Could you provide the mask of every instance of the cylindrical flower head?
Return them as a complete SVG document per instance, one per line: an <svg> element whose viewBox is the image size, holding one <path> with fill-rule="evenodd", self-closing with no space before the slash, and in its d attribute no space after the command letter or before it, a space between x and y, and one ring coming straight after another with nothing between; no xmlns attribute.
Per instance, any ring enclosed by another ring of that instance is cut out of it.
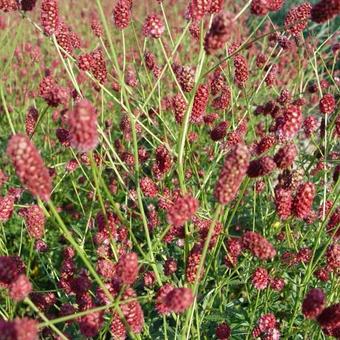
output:
<svg viewBox="0 0 340 340"><path fill-rule="evenodd" d="M97 146L98 142L98 136L96 124L97 122L97 114L95 109L89 101L82 99L76 103L73 111L69 113L68 122L69 130L71 138L71 145L81 152L85 152L89 151L93 149Z"/></svg>
<svg viewBox="0 0 340 340"><path fill-rule="evenodd" d="M224 2L224 0L211 0L210 9L209 8L209 13L211 13L211 14L220 12L223 8Z"/></svg>
<svg viewBox="0 0 340 340"><path fill-rule="evenodd" d="M39 196L43 201L48 201L50 197L52 189L52 181L48 170L45 166L43 161L37 149L26 135L20 134L16 134L11 137L8 144L7 153L11 159L17 174L24 186L34 195Z"/></svg>
<svg viewBox="0 0 340 340"><path fill-rule="evenodd" d="M276 162L277 167L281 169L285 169L291 166L293 163L296 157L297 153L297 149L295 145L293 144L288 144L279 149L278 152L275 154L274 159L275 164Z"/></svg>
<svg viewBox="0 0 340 340"><path fill-rule="evenodd" d="M44 32L47 36L51 36L53 34L57 32L59 19L58 16L58 1L56 0L43 0L41 6L41 23L44 30Z"/></svg>
<svg viewBox="0 0 340 340"><path fill-rule="evenodd" d="M252 283L256 289L261 290L265 289L268 286L269 282L269 277L268 272L265 268L259 267L254 271L254 272L252 276Z"/></svg>
<svg viewBox="0 0 340 340"><path fill-rule="evenodd" d="M176 288L170 291L167 295L165 299L165 303L167 307L168 307L170 311L178 314L182 313L189 308L192 304L194 300L194 297L191 289L183 287L184 288Z"/></svg>
<svg viewBox="0 0 340 340"><path fill-rule="evenodd" d="M314 319L315 318L321 313L324 308L325 302L325 296L324 292L320 289L316 288L312 288L307 294L304 299L302 306L302 312L306 318Z"/></svg>
<svg viewBox="0 0 340 340"><path fill-rule="evenodd" d="M332 114L330 113L334 112L336 103L335 99L333 95L328 93L329 94L325 94L320 101L319 105L320 111L321 113L326 114Z"/></svg>
<svg viewBox="0 0 340 340"><path fill-rule="evenodd" d="M269 10L268 6L268 2L271 2L267 0L252 0L251 3L250 9L252 14L260 16L263 16L267 14Z"/></svg>
<svg viewBox="0 0 340 340"><path fill-rule="evenodd" d="M252 160L249 164L249 166L247 171L247 175L252 178L260 177L265 176L269 174L276 168L276 164L272 158L268 156L265 156L258 159L254 160Z"/></svg>
<svg viewBox="0 0 340 340"><path fill-rule="evenodd" d="M12 215L14 208L15 198L11 195L7 194L5 197L0 196L0 222L6 222L9 220Z"/></svg>
<svg viewBox="0 0 340 340"><path fill-rule="evenodd" d="M255 256L262 260L272 259L276 254L276 250L275 249L269 241L259 234L256 232L248 231L247 230L242 237L242 243L243 247L247 249Z"/></svg>
<svg viewBox="0 0 340 340"><path fill-rule="evenodd" d="M340 1L338 0L322 0L313 6L313 7L311 11L311 18L314 22L318 23L322 23L332 19L338 15L340 15Z"/></svg>
<svg viewBox="0 0 340 340"><path fill-rule="evenodd" d="M211 6L211 1L213 0L191 0L188 7L187 12L188 10L188 17L194 21L199 21L203 18L205 14L209 13Z"/></svg>
<svg viewBox="0 0 340 340"><path fill-rule="evenodd" d="M193 197L189 194L182 197L178 197L172 206L167 213L167 219L168 223L176 227L183 226L186 222L190 220L191 218L196 212L199 206L198 200Z"/></svg>
<svg viewBox="0 0 340 340"><path fill-rule="evenodd" d="M332 330L333 329L340 327L340 303L339 303L332 305L324 309L320 315L318 316L317 320L319 324L322 328L328 328Z"/></svg>
<svg viewBox="0 0 340 340"><path fill-rule="evenodd" d="M292 195L291 190L287 189L288 190L281 188L276 188L275 191L275 200L276 212L280 218L280 219L285 220L291 215L292 207Z"/></svg>
<svg viewBox="0 0 340 340"><path fill-rule="evenodd" d="M235 198L236 195L244 177L245 177L249 163L250 154L246 146L242 144L239 144L229 152L229 153L226 157L224 164L218 179L215 188L214 195L218 202L225 205Z"/></svg>
<svg viewBox="0 0 340 340"><path fill-rule="evenodd" d="M21 216L24 218L27 229L28 232L30 236L36 239L40 239L42 238L44 234L45 218L43 211L38 205L33 205L26 208L20 209L19 214Z"/></svg>
<svg viewBox="0 0 340 340"><path fill-rule="evenodd" d="M234 59L235 74L234 76L236 85L241 88L243 88L249 76L248 65L246 58L241 55L237 55Z"/></svg>
<svg viewBox="0 0 340 340"><path fill-rule="evenodd" d="M217 339L222 340L228 340L231 334L231 330L227 323L224 322L220 324L216 327L215 334Z"/></svg>
<svg viewBox="0 0 340 340"><path fill-rule="evenodd" d="M304 3L289 10L289 11L286 16L284 24L285 24L286 30L290 33L295 36L298 36L300 32L302 32L305 28L311 15L311 11L312 7L310 3L306 2Z"/></svg>
<svg viewBox="0 0 340 340"><path fill-rule="evenodd" d="M10 12L19 10L19 5L17 0L1 0L0 5L0 10L3 10L5 12Z"/></svg>
<svg viewBox="0 0 340 340"><path fill-rule="evenodd" d="M12 282L9 288L9 294L10 296L13 300L18 302L23 300L30 294L32 290L32 286L28 278L25 274L22 274L18 276L18 278L13 282Z"/></svg>
<svg viewBox="0 0 340 340"><path fill-rule="evenodd" d="M116 270L117 278L124 284L132 284L136 281L138 274L138 257L136 253L132 252L128 253L121 256L118 262Z"/></svg>
<svg viewBox="0 0 340 340"><path fill-rule="evenodd" d="M151 14L150 16L149 14L145 20L143 27L143 33L145 37L158 38L162 35L165 29L164 25L161 19L155 14Z"/></svg>
<svg viewBox="0 0 340 340"><path fill-rule="evenodd" d="M118 0L118 1L114 8L113 13L113 17L114 23L117 28L122 30L128 27L130 23L131 19L131 7L128 1L126 1Z"/></svg>
<svg viewBox="0 0 340 340"><path fill-rule="evenodd" d="M35 129L36 124L38 120L39 113L38 112L34 107L30 107L27 112L25 120L25 126L26 134L30 137L33 133Z"/></svg>
<svg viewBox="0 0 340 340"><path fill-rule="evenodd" d="M303 116L301 110L297 105L291 105L287 108L286 108L283 114L283 117L281 116L276 119L276 124L275 131L280 141L288 141L295 137L302 125L303 121Z"/></svg>
<svg viewBox="0 0 340 340"><path fill-rule="evenodd" d="M226 13L222 13L215 16L213 20L210 28L205 37L204 41L204 45L205 51L209 54L213 54L218 50L224 48L230 36L231 27L232 23L232 18Z"/></svg>
<svg viewBox="0 0 340 340"><path fill-rule="evenodd" d="M207 106L209 99L209 86L204 84L202 84L198 86L195 96L194 101L191 112L190 120L194 123L198 123L202 122L203 118L204 113L205 115L205 110Z"/></svg>
<svg viewBox="0 0 340 340"><path fill-rule="evenodd" d="M293 203L293 211L295 216L301 219L308 217L311 211L312 206L315 194L315 185L311 182L306 182L308 183L301 184L298 189L295 197Z"/></svg>

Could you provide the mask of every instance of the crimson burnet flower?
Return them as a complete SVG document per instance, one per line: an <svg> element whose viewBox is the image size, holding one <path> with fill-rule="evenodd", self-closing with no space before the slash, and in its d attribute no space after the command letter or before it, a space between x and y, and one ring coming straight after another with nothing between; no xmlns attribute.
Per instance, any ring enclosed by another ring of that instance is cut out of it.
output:
<svg viewBox="0 0 340 340"><path fill-rule="evenodd" d="M257 143L256 148L256 153L259 155L266 152L267 151L276 143L276 139L274 135L268 134L270 135L266 135Z"/></svg>
<svg viewBox="0 0 340 340"><path fill-rule="evenodd" d="M56 37L58 44L61 48L61 53L65 59L66 58L73 53L74 46L72 39L71 41L70 29L64 22L60 20L58 25L58 29L56 35Z"/></svg>
<svg viewBox="0 0 340 340"><path fill-rule="evenodd" d="M302 312L306 318L314 319L321 313L324 308L325 302L325 295L323 291L321 289L317 288L311 288L305 297L303 302L302 305Z"/></svg>
<svg viewBox="0 0 340 340"><path fill-rule="evenodd" d="M276 212L280 218L280 219L285 220L291 215L292 211L292 194L291 190L282 188L281 187L277 187L276 189L275 187L275 200Z"/></svg>
<svg viewBox="0 0 340 340"><path fill-rule="evenodd" d="M268 272L265 268L259 267L254 271L254 272L252 275L252 283L256 289L261 290L265 289L268 286L269 282L269 277Z"/></svg>
<svg viewBox="0 0 340 340"><path fill-rule="evenodd" d="M204 39L204 47L207 54L214 54L219 50L225 47L226 44L230 37L230 33L232 22L233 24L230 14L226 13L220 13L214 17L211 26Z"/></svg>
<svg viewBox="0 0 340 340"><path fill-rule="evenodd" d="M230 87L225 86L224 87L221 92L220 96L219 96L213 100L212 105L213 108L217 110L223 110L227 109L230 103L231 99L231 92L229 88Z"/></svg>
<svg viewBox="0 0 340 340"><path fill-rule="evenodd" d="M328 269L324 268L318 268L314 273L315 277L319 279L319 280L323 282L327 282L329 279L330 275L330 271Z"/></svg>
<svg viewBox="0 0 340 340"><path fill-rule="evenodd" d="M340 2L337 0L322 0L320 1L314 5L311 11L311 20L312 20L317 23L322 23L332 19L338 15L340 14Z"/></svg>
<svg viewBox="0 0 340 340"><path fill-rule="evenodd" d="M101 312L94 312L81 317L80 317L78 322L79 324L80 333L86 337L95 337L99 332L103 325L104 321L103 312L99 311Z"/></svg>
<svg viewBox="0 0 340 340"><path fill-rule="evenodd" d="M251 2L250 9L252 14L260 16L263 16L267 14L269 10L268 5L270 1L266 0L252 0Z"/></svg>
<svg viewBox="0 0 340 340"><path fill-rule="evenodd" d="M306 27L311 14L312 5L308 2L306 2L302 4L291 9L290 9L285 18L285 22L284 22L286 30L294 36L298 36L300 32L302 32Z"/></svg>
<svg viewBox="0 0 340 340"><path fill-rule="evenodd" d="M194 21L199 21L203 18L205 14L209 13L211 5L211 0L191 0L188 7L188 17Z"/></svg>
<svg viewBox="0 0 340 340"><path fill-rule="evenodd" d="M199 203L197 199L195 199L192 195L188 194L187 195L181 196L177 198L171 208L167 212L167 219L168 223L176 227L179 227L183 225L192 218L192 217L196 212L199 207Z"/></svg>
<svg viewBox="0 0 340 340"><path fill-rule="evenodd" d="M305 133L307 137L309 137L318 129L319 125L319 123L315 116L309 116L307 117L306 117L303 123L303 128Z"/></svg>
<svg viewBox="0 0 340 340"><path fill-rule="evenodd" d="M277 167L281 169L285 169L291 166L293 163L297 155L297 150L296 146L292 143L291 143L284 146L280 149L278 151L275 155L274 158L274 162L276 163Z"/></svg>
<svg viewBox="0 0 340 340"><path fill-rule="evenodd" d="M165 261L164 266L164 274L168 276L169 276L176 272L177 270L177 261L171 258L169 258Z"/></svg>
<svg viewBox="0 0 340 340"><path fill-rule="evenodd" d="M112 319L110 327L111 333L114 338L115 339L119 340L123 340L126 339L126 331L125 326L117 312L116 312L114 313L113 314Z"/></svg>
<svg viewBox="0 0 340 340"><path fill-rule="evenodd" d="M288 103L291 99L291 94L287 89L283 89L280 94L279 98L277 99L278 103L281 103L279 104L284 105Z"/></svg>
<svg viewBox="0 0 340 340"><path fill-rule="evenodd" d="M177 314L183 313L186 310L191 306L194 300L194 296L191 289L183 287L184 288L175 288L168 293L165 298L165 303L169 310Z"/></svg>
<svg viewBox="0 0 340 340"><path fill-rule="evenodd" d="M327 230L328 234L333 236L336 240L337 239L340 237L340 228L337 227L340 225L340 207L338 207L331 216L327 225Z"/></svg>
<svg viewBox="0 0 340 340"><path fill-rule="evenodd" d="M160 38L163 33L165 29L164 24L159 16L155 14L151 14L146 17L146 18L144 22L142 30L145 37L156 38Z"/></svg>
<svg viewBox="0 0 340 340"><path fill-rule="evenodd" d="M209 98L209 88L206 84L202 84L198 86L198 87L195 95L193 104L190 118L191 122L195 123L199 123L202 122L208 102Z"/></svg>
<svg viewBox="0 0 340 340"><path fill-rule="evenodd" d="M267 67L265 67L265 70L269 72L268 73L265 78L265 82L268 87L275 85L277 73L278 71L278 65L274 64L270 64L272 65L267 65Z"/></svg>
<svg viewBox="0 0 340 340"><path fill-rule="evenodd" d="M295 216L301 219L305 218L306 217L310 214L315 194L316 189L314 184L310 182L305 182L307 183L302 184L299 186L293 202L293 212Z"/></svg>
<svg viewBox="0 0 340 340"><path fill-rule="evenodd" d="M3 286L7 286L9 285L17 279L20 274L24 274L25 270L25 267L20 257L16 256L0 256L0 284Z"/></svg>
<svg viewBox="0 0 340 340"><path fill-rule="evenodd" d="M155 273L153 271L149 271L145 273L143 277L144 286L147 287L152 287L154 285L156 277L155 278Z"/></svg>
<svg viewBox="0 0 340 340"><path fill-rule="evenodd" d="M140 180L140 186L143 193L146 197L154 197L158 194L158 190L157 186L152 179L148 177L145 177Z"/></svg>
<svg viewBox="0 0 340 340"><path fill-rule="evenodd" d="M255 256L262 260L272 259L276 254L276 250L275 249L269 241L259 234L256 232L248 231L247 230L242 237L242 246L247 249Z"/></svg>
<svg viewBox="0 0 340 340"><path fill-rule="evenodd" d="M234 76L235 82L238 87L243 88L249 77L248 64L246 58L241 55L237 55L234 59L234 63L235 71Z"/></svg>
<svg viewBox="0 0 340 340"><path fill-rule="evenodd" d="M47 36L51 36L51 35L56 33L58 28L59 21L58 12L58 1L56 0L43 0L41 4L41 22L44 32Z"/></svg>
<svg viewBox="0 0 340 340"><path fill-rule="evenodd" d="M168 284L163 285L158 291L156 296L156 300L155 307L158 314L163 315L169 314L171 311L169 307L166 302L166 298L169 293L175 289L172 285L167 283Z"/></svg>
<svg viewBox="0 0 340 340"><path fill-rule="evenodd" d="M216 13L220 12L223 8L224 2L226 0L211 0L210 6L209 13Z"/></svg>
<svg viewBox="0 0 340 340"><path fill-rule="evenodd" d="M302 113L300 107L293 105L289 105L283 113L283 116L279 116L276 120L276 124L275 131L279 140L284 141L288 141L295 137L302 125L303 119Z"/></svg>
<svg viewBox="0 0 340 340"><path fill-rule="evenodd" d="M48 201L50 197L52 189L52 181L47 168L46 168L40 155L36 148L26 135L18 134L12 136L8 143L7 153L11 159L16 172L22 183L32 194L38 196L44 201Z"/></svg>
<svg viewBox="0 0 340 340"><path fill-rule="evenodd" d="M70 145L70 134L68 130L63 128L58 128L56 131L56 136L60 143L65 147L69 147Z"/></svg>
<svg viewBox="0 0 340 340"><path fill-rule="evenodd" d="M123 284L132 284L136 281L138 274L138 257L136 253L132 252L123 255L120 257L116 268L116 274L117 276Z"/></svg>
<svg viewBox="0 0 340 340"><path fill-rule="evenodd" d="M128 27L130 23L132 14L131 11L131 5L128 1L122 0L118 0L114 8L113 13L113 18L115 26L119 29L122 30Z"/></svg>
<svg viewBox="0 0 340 340"><path fill-rule="evenodd" d="M46 312L51 307L55 304L57 299L55 294L51 292L41 293L32 292L30 295L31 300L32 300L37 307L42 311Z"/></svg>
<svg viewBox="0 0 340 340"><path fill-rule="evenodd" d="M285 0L269 0L267 4L269 11L273 11L274 12L280 10L283 5Z"/></svg>
<svg viewBox="0 0 340 340"><path fill-rule="evenodd" d="M172 104L175 116L175 120L179 125L182 121L184 117L187 107L186 103L182 95L182 94L179 93L175 95L172 100Z"/></svg>
<svg viewBox="0 0 340 340"><path fill-rule="evenodd" d="M97 19L93 19L91 22L91 28L96 37L99 37L97 38L103 37L103 29L100 23Z"/></svg>
<svg viewBox="0 0 340 340"><path fill-rule="evenodd" d="M263 333L268 331L276 327L277 321L274 314L272 313L267 313L269 314L260 315L262 316L258 319L257 323L259 330Z"/></svg>
<svg viewBox="0 0 340 340"><path fill-rule="evenodd" d="M274 290L279 292L282 291L285 286L285 282L284 279L280 278L270 278L270 288Z"/></svg>
<svg viewBox="0 0 340 340"><path fill-rule="evenodd" d="M78 65L81 70L86 71L90 71L93 63L93 59L91 54L87 53L85 54L83 54L78 57Z"/></svg>
<svg viewBox="0 0 340 340"><path fill-rule="evenodd" d="M229 124L227 121L223 121L221 122L211 130L210 135L211 139L214 141L218 141L226 137L227 131L227 129Z"/></svg>
<svg viewBox="0 0 340 340"><path fill-rule="evenodd" d="M261 69L263 68L266 63L267 59L267 58L263 53L259 53L256 58L256 66Z"/></svg>
<svg viewBox="0 0 340 340"><path fill-rule="evenodd" d="M321 99L319 104L320 112L324 114L331 114L333 111L334 113L336 103L335 100L334 96L332 94L328 93L329 94L325 94Z"/></svg>
<svg viewBox="0 0 340 340"><path fill-rule="evenodd" d="M332 330L337 328L340 327L340 303L339 303L332 305L324 309L321 314L317 317L317 321L319 324L321 328L328 329Z"/></svg>
<svg viewBox="0 0 340 340"><path fill-rule="evenodd" d="M198 272L200 262L203 248L201 244L196 244L191 250L188 257L186 271L186 280L190 283L194 283L196 279ZM203 277L204 273L204 265L201 270L200 276L199 280Z"/></svg>
<svg viewBox="0 0 340 340"><path fill-rule="evenodd" d="M12 321L7 321L0 319L0 334L3 339L28 340L36 340L39 338L38 321L24 317L25 318L16 318Z"/></svg>
<svg viewBox="0 0 340 340"><path fill-rule="evenodd" d="M194 77L195 73L194 69L190 66L173 65L175 75L180 85L182 90L185 92L190 92L193 88L195 83L194 81Z"/></svg>
<svg viewBox="0 0 340 340"><path fill-rule="evenodd" d="M246 146L242 144L239 144L231 150L225 159L223 167L221 171L215 187L214 195L218 202L225 205L227 204L236 197L239 188L246 173L249 163L249 159L250 155L248 150Z"/></svg>
<svg viewBox="0 0 340 340"><path fill-rule="evenodd" d="M217 95L221 90L222 92L223 88L227 86L225 77L223 74L221 69L219 68L213 72L212 78L210 84L211 91L212 95Z"/></svg>
<svg viewBox="0 0 340 340"><path fill-rule="evenodd" d="M230 268L234 267L237 263L238 259L238 257L241 253L242 249L242 244L241 239L233 237L232 237L228 239L226 244L227 252L226 257L225 255L224 261L225 265Z"/></svg>
<svg viewBox="0 0 340 340"><path fill-rule="evenodd" d="M97 119L97 115L96 110L90 102L86 99L82 99L76 103L73 111L69 113L67 123L68 123L71 140L71 145L81 152L85 152L89 151L93 149L97 146L98 142L98 134L96 125Z"/></svg>
<svg viewBox="0 0 340 340"><path fill-rule="evenodd" d="M9 295L14 301L18 302L23 300L30 294L32 290L32 286L29 280L25 274L20 274L16 279L16 280L11 283L9 287Z"/></svg>
<svg viewBox="0 0 340 340"><path fill-rule="evenodd" d="M312 256L312 251L311 249L307 247L304 247L300 249L296 255L296 261L299 263L308 263L310 260Z"/></svg>
<svg viewBox="0 0 340 340"><path fill-rule="evenodd" d="M1 0L0 5L0 10L3 10L5 12L10 12L19 10L19 4L17 0Z"/></svg>
<svg viewBox="0 0 340 340"><path fill-rule="evenodd" d="M99 259L96 266L98 273L106 279L112 279L115 277L116 273L116 264L111 261L108 259Z"/></svg>
<svg viewBox="0 0 340 340"><path fill-rule="evenodd" d="M340 244L334 243L327 248L326 256L326 260L328 269L332 270L336 272L337 269L340 268Z"/></svg>
<svg viewBox="0 0 340 340"><path fill-rule="evenodd" d="M165 146L164 145L160 145L156 150L156 162L153 164L152 169L153 174L154 174L157 179L161 179L163 177L170 171L172 163L172 158L169 152Z"/></svg>
<svg viewBox="0 0 340 340"><path fill-rule="evenodd" d="M15 198L11 195L7 194L6 196L0 196L0 221L4 223L8 221L11 217L14 210L14 208Z"/></svg>
<svg viewBox="0 0 340 340"><path fill-rule="evenodd" d="M123 303L120 306L126 321L130 327L131 331L134 333L140 333L142 330L144 323L144 316L143 311L139 302L135 299L136 295L135 291L131 288L127 288L123 295L122 299L122 303L125 300L130 300L129 302Z"/></svg>
<svg viewBox="0 0 340 340"><path fill-rule="evenodd" d="M40 239L44 236L45 216L43 210L37 205L31 205L31 206L24 208L20 209L19 214L21 216L24 218L27 229L28 232L30 236L36 239Z"/></svg>
<svg viewBox="0 0 340 340"><path fill-rule="evenodd" d="M34 107L30 107L27 112L25 119L25 130L27 135L30 136L34 133L34 132L39 115L38 111Z"/></svg>
<svg viewBox="0 0 340 340"><path fill-rule="evenodd" d="M223 322L224 323L220 323L216 328L215 333L217 339L222 340L228 340L231 334L231 330L227 323Z"/></svg>
<svg viewBox="0 0 340 340"><path fill-rule="evenodd" d="M276 168L276 164L273 159L269 156L265 156L258 159L254 160L251 161L247 170L247 175L251 178L253 178L265 176L269 174Z"/></svg>
<svg viewBox="0 0 340 340"><path fill-rule="evenodd" d="M106 63L104 57L104 53L102 49L101 48L97 48L97 49L92 52L91 51L90 64L90 68L91 72L96 79L97 79L100 84L104 84L107 80L107 74Z"/></svg>

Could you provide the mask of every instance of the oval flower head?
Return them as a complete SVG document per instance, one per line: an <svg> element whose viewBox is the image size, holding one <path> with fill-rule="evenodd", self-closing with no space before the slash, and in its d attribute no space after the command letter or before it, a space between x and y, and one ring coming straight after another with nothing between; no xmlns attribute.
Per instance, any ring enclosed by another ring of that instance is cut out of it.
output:
<svg viewBox="0 0 340 340"><path fill-rule="evenodd" d="M87 99L83 99L76 103L73 111L69 115L68 120L69 130L71 138L71 145L79 151L84 152L90 151L96 147L98 143L98 134L96 125L97 123L97 114L95 108Z"/></svg>
<svg viewBox="0 0 340 340"><path fill-rule="evenodd" d="M50 197L52 189L52 180L46 167L37 149L28 137L22 134L16 134L10 138L7 149L7 153L11 159L18 176L23 185L34 195L39 196L43 201L48 201Z"/></svg>

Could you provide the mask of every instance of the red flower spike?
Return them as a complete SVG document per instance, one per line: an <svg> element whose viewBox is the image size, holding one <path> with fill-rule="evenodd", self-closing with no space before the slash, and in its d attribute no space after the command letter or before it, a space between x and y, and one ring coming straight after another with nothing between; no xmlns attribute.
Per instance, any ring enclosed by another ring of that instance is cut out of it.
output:
<svg viewBox="0 0 340 340"><path fill-rule="evenodd" d="M38 195L43 201L48 201L50 197L52 189L52 181L49 175L49 171L45 166L43 161L37 149L36 148L26 135L18 134L12 136L8 144L7 153L11 159L17 174L23 185L34 195Z"/></svg>
<svg viewBox="0 0 340 340"><path fill-rule="evenodd" d="M71 140L71 145L77 149L81 152L85 152L89 151L93 149L97 146L98 142L98 135L96 123L97 121L97 114L95 109L91 103L84 98L76 103L73 111L69 113L68 118L68 123Z"/></svg>
<svg viewBox="0 0 340 340"><path fill-rule="evenodd" d="M293 212L295 216L301 219L305 218L306 217L310 214L315 194L315 186L312 182L309 182L302 184L298 187L296 195L293 202Z"/></svg>
<svg viewBox="0 0 340 340"><path fill-rule="evenodd" d="M325 296L324 292L320 289L316 288L312 288L307 294L304 299L302 306L302 312L306 318L313 319L314 319L321 313L324 308L325 302Z"/></svg>
<svg viewBox="0 0 340 340"><path fill-rule="evenodd" d="M223 167L221 171L215 187L214 195L220 204L227 204L236 197L239 188L246 173L249 163L249 151L245 145L239 144L229 152L225 159Z"/></svg>

